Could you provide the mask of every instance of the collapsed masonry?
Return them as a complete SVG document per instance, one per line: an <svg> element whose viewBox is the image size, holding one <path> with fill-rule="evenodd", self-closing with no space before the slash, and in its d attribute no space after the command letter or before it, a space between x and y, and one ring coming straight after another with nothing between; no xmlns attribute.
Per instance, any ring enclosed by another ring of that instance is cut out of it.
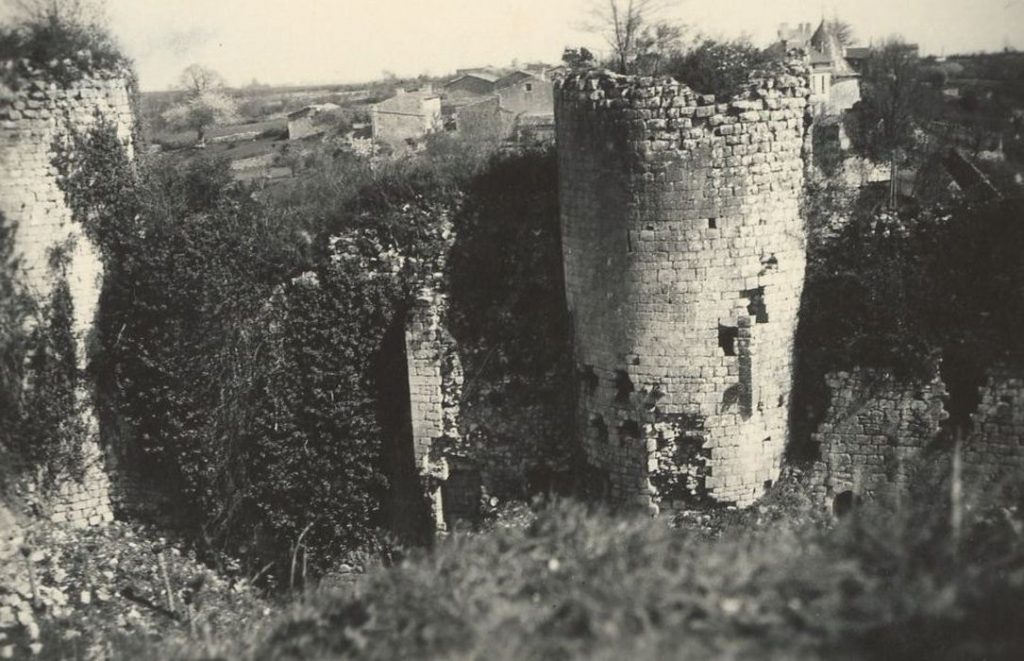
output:
<svg viewBox="0 0 1024 661"><path fill-rule="evenodd" d="M74 133L84 131L102 121L114 126L131 154L133 124L130 83L126 71L98 72L64 86L41 79L19 81L11 86L0 84L0 213L16 228L15 249L23 269L22 278L31 295L43 305L48 301L58 277L67 279L73 306L73 326L80 370L85 371L89 362L88 349L103 280L103 267L98 250L73 217L58 183L58 172L53 163L58 148ZM87 464L83 480L62 479L57 493L37 503L55 520L80 525L112 520L111 481L98 440L98 422L91 408L92 394L87 387L77 395L88 404L84 422L90 434L83 452ZM55 267L50 257L59 249L69 257L64 267Z"/></svg>
<svg viewBox="0 0 1024 661"><path fill-rule="evenodd" d="M567 299L573 324L580 387L577 434L596 489L614 501L636 503L656 510L699 498L747 505L759 497L778 475L787 438L794 335L805 269L804 230L799 210L808 89L799 64L791 66L791 74L753 80L747 92L724 104L670 79L626 77L604 72L573 73L561 82L555 96L562 234Z"/></svg>
<svg viewBox="0 0 1024 661"><path fill-rule="evenodd" d="M445 530L453 515L451 507L459 502L457 495L445 493L451 476L448 455L459 439L458 412L463 376L454 341L444 325L447 301L445 296L433 288L424 288L416 299L405 328L405 352L408 376L412 450L418 479L423 490L422 496L428 502L430 525L435 530Z"/></svg>
<svg viewBox="0 0 1024 661"><path fill-rule="evenodd" d="M912 382L898 380L884 370L859 368L852 371L832 372L825 378L831 398L828 409L812 439L817 446L819 458L813 468L810 481L824 502L834 502L844 494L885 501L895 500L917 481L917 472L928 469L928 458L948 417L950 398L946 385L937 373L931 380ZM987 369L976 391L964 395L976 398L962 437L962 474L964 483L971 491L995 495L1001 487L1019 481L1024 472L1024 374L1006 365L997 365ZM940 454L942 464L949 458Z"/></svg>

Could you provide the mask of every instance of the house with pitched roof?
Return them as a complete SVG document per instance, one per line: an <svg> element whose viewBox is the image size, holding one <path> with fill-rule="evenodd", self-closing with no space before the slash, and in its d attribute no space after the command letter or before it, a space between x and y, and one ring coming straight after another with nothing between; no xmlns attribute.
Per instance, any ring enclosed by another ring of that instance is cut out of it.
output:
<svg viewBox="0 0 1024 661"><path fill-rule="evenodd" d="M535 71L517 70L498 80L495 84L495 91L502 107L518 115L553 115L553 82L543 74Z"/></svg>
<svg viewBox="0 0 1024 661"><path fill-rule="evenodd" d="M385 144L395 147L412 146L429 133L441 130L442 125L441 96L434 92L431 86L427 85L419 90L409 91L399 88L394 96L371 106L370 111L373 142L380 144Z"/></svg>
<svg viewBox="0 0 1024 661"><path fill-rule="evenodd" d="M822 20L816 29L811 31L811 23L801 23L796 29L784 24L778 30L779 42L784 50L798 49L803 51L810 70L809 80L812 106L818 113L832 115L839 114L853 106L860 98L859 74L846 58L846 49L833 32L826 21Z"/></svg>
<svg viewBox="0 0 1024 661"><path fill-rule="evenodd" d="M454 101L467 98L480 98L493 95L500 76L494 73L479 71L471 71L458 76L444 85L444 95L446 99Z"/></svg>

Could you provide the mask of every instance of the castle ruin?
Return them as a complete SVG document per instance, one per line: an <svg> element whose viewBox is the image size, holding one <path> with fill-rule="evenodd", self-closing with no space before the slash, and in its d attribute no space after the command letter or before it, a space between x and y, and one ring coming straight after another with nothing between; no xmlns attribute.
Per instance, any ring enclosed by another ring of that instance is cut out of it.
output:
<svg viewBox="0 0 1024 661"><path fill-rule="evenodd" d="M81 223L75 221L61 189L54 160L73 134L84 132L101 122L111 124L132 154L133 115L128 74L122 71L99 71L63 85L39 74L10 85L0 85L0 213L15 229L15 252L21 259L22 277L31 297L45 307L59 278L66 278L72 302L72 322L79 368L83 373L88 367L90 341L98 308L104 270L98 248L87 236ZM87 403L84 422L90 433L84 452L87 464L83 481L63 480L56 495L46 505L52 520L81 525L111 520L111 481L98 442L98 424L91 405L93 395L87 387L76 395ZM54 260L55 254L63 254L64 260Z"/></svg>
<svg viewBox="0 0 1024 661"><path fill-rule="evenodd" d="M555 94L562 237L567 301L572 319L579 386L577 433L593 488L613 501L658 509L700 499L746 505L757 499L778 475L787 439L794 336L805 268L805 237L799 206L804 174L805 109L809 92L802 75L783 75L752 81L750 90L723 104L674 80L620 76L605 72L584 72L565 77Z"/></svg>

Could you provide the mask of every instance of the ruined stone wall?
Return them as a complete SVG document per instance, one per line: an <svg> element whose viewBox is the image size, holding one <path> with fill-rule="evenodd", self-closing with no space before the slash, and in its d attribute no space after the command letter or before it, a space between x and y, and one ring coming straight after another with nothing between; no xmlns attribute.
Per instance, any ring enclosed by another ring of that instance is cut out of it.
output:
<svg viewBox="0 0 1024 661"><path fill-rule="evenodd" d="M813 480L826 503L845 490L866 498L893 498L915 482L915 474L927 456L947 462L950 443L933 444L948 416L944 406L947 395L945 384L937 377L926 383L904 383L883 370L861 368L850 372L832 372L825 378L831 396L829 408L812 440L818 444L819 458L814 470ZM1024 371L997 365L986 371L985 381L979 388L978 407L971 416L971 427L963 440L962 458L964 485L980 493L994 493L998 487L1024 478Z"/></svg>
<svg viewBox="0 0 1024 661"><path fill-rule="evenodd" d="M826 384L831 394L829 408L812 441L818 445L820 460L816 467L817 481L827 502L842 492L851 491L859 496L871 498L889 498L910 485L922 454L935 438L946 415L944 408L945 386L938 377L927 383L904 383L882 370L861 368L850 372L833 372L826 375Z"/></svg>
<svg viewBox="0 0 1024 661"><path fill-rule="evenodd" d="M430 513L435 529L444 530L446 526L442 487L449 477L449 465L446 455L459 439L458 408L463 376L454 343L444 324L447 302L444 295L433 289L425 288L420 293L410 313L405 333L405 349L408 371L412 444L415 466L425 497L430 501Z"/></svg>
<svg viewBox="0 0 1024 661"><path fill-rule="evenodd" d="M804 176L801 155L805 132L806 82L799 74L752 82L750 90L727 104L671 80L621 77L601 71L568 76L555 91L562 234L567 300L573 322L576 359L580 377L578 435L595 481L615 501L647 505L707 497L720 502L751 503L777 477L786 441L794 332L805 267L804 230L798 207Z"/></svg>
<svg viewBox="0 0 1024 661"><path fill-rule="evenodd" d="M993 486L1008 481L1020 482L1024 475L1024 370L1011 368L1007 366L997 366L987 371L985 383L979 388L980 399L978 407L972 417L972 430L963 447L964 479L979 486Z"/></svg>
<svg viewBox="0 0 1024 661"><path fill-rule="evenodd" d="M68 279L73 305L73 323L81 369L88 368L88 340L95 320L104 269L97 248L86 237L80 224L72 221L71 212L58 185L58 173L53 163L58 147L74 131L82 132L101 119L114 125L130 151L133 122L130 85L122 72L95 75L63 87L51 82L25 80L13 88L0 85L0 212L16 226L16 250L22 260L23 280L36 300L46 303L58 274L49 265L53 249L65 248L69 257L64 275ZM97 429L94 415L87 421L93 438L83 452L88 461L83 482L65 480L44 508L54 519L78 524L95 523L111 519L110 482L102 454L96 441Z"/></svg>

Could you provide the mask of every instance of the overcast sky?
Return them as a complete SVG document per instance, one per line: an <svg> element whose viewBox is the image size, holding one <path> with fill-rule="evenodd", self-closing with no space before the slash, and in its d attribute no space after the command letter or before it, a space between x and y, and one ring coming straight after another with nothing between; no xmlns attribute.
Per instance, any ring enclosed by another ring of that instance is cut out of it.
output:
<svg viewBox="0 0 1024 661"><path fill-rule="evenodd" d="M218 70L234 86L256 79L265 83L355 82L379 77L384 69L400 75L443 74L460 67L537 60L557 62L565 45L602 45L581 27L592 0L106 0L113 30L136 63L144 89L167 89L186 65L197 61ZM837 15L850 23L862 43L898 32L921 45L923 53L947 53L1024 47L1024 0L675 0L669 13L701 31L718 36L750 35L757 44L768 44L780 23L817 22L824 15Z"/></svg>

